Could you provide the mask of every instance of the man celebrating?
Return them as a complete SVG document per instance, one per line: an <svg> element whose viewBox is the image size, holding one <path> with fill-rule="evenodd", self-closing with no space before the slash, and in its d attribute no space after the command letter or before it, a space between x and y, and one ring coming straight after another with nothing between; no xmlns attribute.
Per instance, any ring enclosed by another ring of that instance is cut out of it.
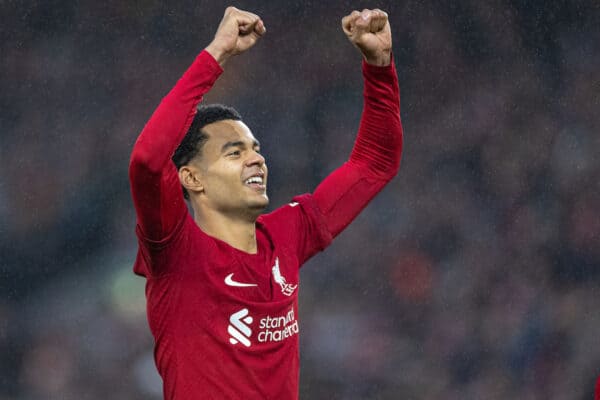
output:
<svg viewBox="0 0 600 400"><path fill-rule="evenodd" d="M155 339L155 362L164 382L165 399L297 399L299 374L297 298L300 266L317 252L323 250L356 216L398 171L402 142L397 76L391 55L391 34L387 14L379 10L355 11L342 19L342 27L351 42L363 55L364 109L355 145L348 161L324 180L313 193L295 197L292 202L269 214L261 215L268 204L267 188L268 170L258 142L235 109L221 105L197 106L219 76L228 58L248 50L266 33L265 25L257 15L228 7L213 40L200 54L161 103L138 138L131 157L130 179L137 216L138 254L133 271L147 278L146 294L149 325ZM194 216L189 215L184 198L189 200Z"/></svg>

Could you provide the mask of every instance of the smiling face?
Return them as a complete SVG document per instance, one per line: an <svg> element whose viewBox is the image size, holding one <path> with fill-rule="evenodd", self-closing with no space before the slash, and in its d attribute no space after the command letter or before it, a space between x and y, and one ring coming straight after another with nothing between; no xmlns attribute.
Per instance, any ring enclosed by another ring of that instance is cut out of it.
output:
<svg viewBox="0 0 600 400"><path fill-rule="evenodd" d="M207 125L202 128L208 139L204 144L199 155L191 161L188 170L196 179L191 181L195 185L189 186L190 178L184 168L180 169L180 178L188 191L199 200L201 207L208 207L216 211L229 214L233 213L256 218L268 205L269 201L266 190L268 172L264 157L260 153L260 145L244 122L233 120L222 120Z"/></svg>

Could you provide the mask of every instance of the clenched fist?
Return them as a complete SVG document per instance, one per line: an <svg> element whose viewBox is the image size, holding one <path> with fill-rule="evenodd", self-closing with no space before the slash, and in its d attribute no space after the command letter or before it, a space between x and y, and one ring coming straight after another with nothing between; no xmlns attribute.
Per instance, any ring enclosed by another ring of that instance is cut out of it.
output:
<svg viewBox="0 0 600 400"><path fill-rule="evenodd" d="M239 54L247 50L251 47L267 32L263 22L258 15L248 12L240 10L234 7L228 7L225 11L224 16L218 28L213 40L206 49L222 66L230 56Z"/></svg>
<svg viewBox="0 0 600 400"><path fill-rule="evenodd" d="M342 27L345 33L352 44L360 50L367 63L374 65L383 66L389 65L391 61L391 52L392 46L391 31L387 13L378 9L371 10L365 9L362 12L354 11L342 19Z"/></svg>

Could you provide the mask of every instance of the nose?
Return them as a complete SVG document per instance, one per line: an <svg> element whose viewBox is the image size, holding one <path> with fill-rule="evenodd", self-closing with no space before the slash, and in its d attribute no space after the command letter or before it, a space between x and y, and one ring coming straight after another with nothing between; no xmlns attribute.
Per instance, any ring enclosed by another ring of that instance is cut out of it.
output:
<svg viewBox="0 0 600 400"><path fill-rule="evenodd" d="M259 153L255 151L252 151L250 155L246 161L246 166L253 166L255 165L259 166L263 166L266 162L264 157Z"/></svg>

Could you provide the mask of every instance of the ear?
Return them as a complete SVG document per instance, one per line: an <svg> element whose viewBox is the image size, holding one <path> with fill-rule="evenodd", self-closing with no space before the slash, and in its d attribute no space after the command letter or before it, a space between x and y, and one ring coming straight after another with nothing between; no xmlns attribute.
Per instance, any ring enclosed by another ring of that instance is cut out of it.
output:
<svg viewBox="0 0 600 400"><path fill-rule="evenodd" d="M180 168L178 172L179 178L181 184L190 194L193 193L198 194L204 191L204 189L202 181L202 177L198 168L192 165L185 165Z"/></svg>

